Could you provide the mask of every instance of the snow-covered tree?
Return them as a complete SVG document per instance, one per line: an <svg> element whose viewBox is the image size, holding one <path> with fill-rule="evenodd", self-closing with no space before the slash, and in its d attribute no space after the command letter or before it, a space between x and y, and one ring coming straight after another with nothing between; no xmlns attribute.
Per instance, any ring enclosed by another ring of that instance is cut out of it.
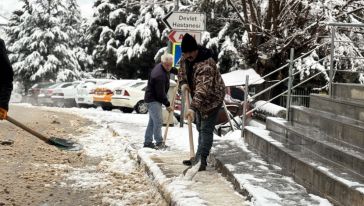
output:
<svg viewBox="0 0 364 206"><path fill-rule="evenodd" d="M97 69L104 69L108 71L113 70L116 66L116 55L114 51L116 46L115 44L114 33L112 27L109 20L109 16L111 12L117 9L117 5L118 1L106 0L96 0L94 4L94 11L95 9L94 17L87 32L87 38L89 42L88 52L92 55L95 65Z"/></svg>
<svg viewBox="0 0 364 206"><path fill-rule="evenodd" d="M14 68L16 79L24 83L25 88L29 88L32 83L42 81L67 81L77 79L82 75L81 68L79 64L79 60L76 55L77 48L78 28L80 28L80 14L75 0L21 0L25 3L20 11L16 11L11 18L9 27L6 32L10 38L9 43L9 49L11 53L9 56Z"/></svg>
<svg viewBox="0 0 364 206"><path fill-rule="evenodd" d="M330 39L322 37L330 35L330 28L325 23L330 21L345 22L363 22L363 11L364 3L358 0L350 1L340 1L328 0L322 1L308 0L288 0L282 1L270 0L179 0L179 11L204 12L207 16L207 31L203 33L202 44L215 52L218 57L218 65L222 73L229 71L251 67L255 68L259 74L266 74L286 63L289 56L289 48L294 48L296 57L317 47L319 48L297 64L297 69L304 68L300 81L317 72L323 71L324 62L319 62L320 66L311 66L307 64L329 56L330 48L328 43ZM137 1L119 0L96 0L95 5L95 17L90 29L89 38L93 45L89 49L97 66L125 78L145 77L148 69L152 67L162 52L166 51L168 30L160 19L174 8L174 1L141 0ZM353 42L346 51L344 45L337 45L336 55L362 56L358 43ZM358 28L350 31L338 32L338 39L360 42L362 38L362 29ZM362 65L361 60L336 60L336 68L357 70ZM270 77L273 79L287 75L285 70L276 76ZM320 81L326 81L328 74L324 72ZM346 75L337 75L337 79Z"/></svg>
<svg viewBox="0 0 364 206"><path fill-rule="evenodd" d="M93 45L91 49L94 60L98 67L123 78L147 78L149 69L155 64L154 59L157 52L163 47L165 47L167 42L166 33L163 33L165 27L161 20L166 13L172 9L174 4L171 0L162 3L159 1L135 1L123 0L119 1L103 0L97 0L94 5L96 12L90 30L89 38Z"/></svg>
<svg viewBox="0 0 364 206"><path fill-rule="evenodd" d="M125 43L118 48L118 67L123 69L124 76L127 75L130 77L138 77L144 79L148 77L149 71L154 65L155 57L159 50L167 45L167 38L164 25L161 20L173 7L173 2L167 2L163 4L156 4L152 1L145 1L141 5L139 17L134 26L127 26L123 23L118 29L123 33L128 35L124 42Z"/></svg>
<svg viewBox="0 0 364 206"><path fill-rule="evenodd" d="M245 67L253 67L261 74L266 74L286 63L289 58L289 48L294 48L296 57L317 47L319 48L301 61L300 68L304 69L300 81L316 73L321 72L325 62L318 62L318 60L329 56L330 51L329 36L331 32L326 22L364 23L364 2L359 0L342 1L330 0L321 1L309 0L286 0L282 1L278 0L204 0L199 2L190 0L181 0L182 8L189 11L203 11L207 13L207 21L209 34L204 43L213 48L218 48L220 68L225 71L224 66L230 67L230 70L235 69L236 65L228 65L232 62L238 62ZM364 54L359 45L363 37L363 28L343 28L337 30L337 40L345 41L350 43L336 43L335 55L347 57L351 56L360 57ZM343 59L335 59L335 68L345 70L361 70L364 62L360 59L341 58ZM357 74L347 73L337 73L334 78L344 80L351 79L351 81L360 79ZM237 61L232 60L228 61L222 59L226 48ZM326 82L328 73L324 72L319 81ZM229 29L223 33L228 24ZM287 75L284 70L283 76Z"/></svg>

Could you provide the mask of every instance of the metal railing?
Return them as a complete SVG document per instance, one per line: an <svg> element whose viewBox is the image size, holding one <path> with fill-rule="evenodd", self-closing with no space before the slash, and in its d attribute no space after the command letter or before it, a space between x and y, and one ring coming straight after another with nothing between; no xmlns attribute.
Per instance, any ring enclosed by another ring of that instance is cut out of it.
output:
<svg viewBox="0 0 364 206"><path fill-rule="evenodd" d="M287 85L288 89L281 93L266 101L268 103L282 96L286 96L286 119L289 120L290 116L290 107L292 102L292 98L297 97L297 93L292 95L292 91L296 88L325 72L329 71L329 82L323 87L328 89L329 96L332 97L332 85L334 78L335 72L339 71L343 72L364 73L364 71L338 70L334 70L335 62L335 58L342 58L342 56L335 55L335 43L342 43L342 41L335 41L335 33L336 27L364 27L364 24L357 24L335 23L328 23L327 25L331 26L331 41L318 46L308 52L303 54L297 58L293 60L295 50L291 49L290 54L290 61L286 64L271 72L255 81L258 81L264 79L281 70L286 69L289 65L289 76L279 81L256 94L251 97L246 97L244 102L248 102L258 97L274 88L283 82L288 81ZM325 69L313 75L301 82L294 86L292 84L294 77L302 71L298 70L292 74L294 64L298 61L311 54L319 48L328 44L329 43L331 44L330 55L320 59L312 64L307 66L306 68L309 68L314 65L325 61L330 63L330 69L326 69L326 63L322 64L325 68ZM257 110L265 104L259 106L248 111L247 112L244 105L243 115L241 116L242 120L241 136L244 136L245 119L246 115L248 115ZM249 77L247 76L245 88L245 92L247 95L249 86L248 81ZM345 56L345 58L364 59L363 55L358 57ZM307 95L304 95L304 99L308 97ZM308 105L309 99L306 104ZM250 83L254 84L255 82Z"/></svg>

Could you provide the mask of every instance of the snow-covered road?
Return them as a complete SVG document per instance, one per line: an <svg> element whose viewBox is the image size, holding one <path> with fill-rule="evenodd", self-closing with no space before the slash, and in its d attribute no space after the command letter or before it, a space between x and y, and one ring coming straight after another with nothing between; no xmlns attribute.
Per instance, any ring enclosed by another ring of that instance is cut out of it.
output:
<svg viewBox="0 0 364 206"><path fill-rule="evenodd" d="M106 112L95 109L79 109L77 108L67 109L48 107L34 107L27 104L20 104L21 107L25 107L35 111L39 109L55 112L65 112L69 114L74 114L88 119L96 123L80 127L76 124L72 129L80 131L82 135L68 137L76 139L83 145L82 155L87 160L81 165L58 164L46 163L36 163L32 165L36 168L49 168L52 170L59 171L58 174L62 176L61 181L55 182L44 187L63 188L68 191L94 191L92 198L85 196L81 199L97 199L104 205L166 205L166 202L143 170L139 168L136 161L130 157L131 153L127 151L130 142L137 143L138 139L131 139L132 136L137 136L138 132L142 130L133 120L142 121L148 115L141 115L131 114L125 119L121 116L128 115L117 111ZM110 125L118 125L120 130L124 128L129 128L123 137L117 135L110 129ZM56 113L51 117L59 122L62 117ZM82 202L75 202L78 206ZM71 119L64 121L75 121Z"/></svg>

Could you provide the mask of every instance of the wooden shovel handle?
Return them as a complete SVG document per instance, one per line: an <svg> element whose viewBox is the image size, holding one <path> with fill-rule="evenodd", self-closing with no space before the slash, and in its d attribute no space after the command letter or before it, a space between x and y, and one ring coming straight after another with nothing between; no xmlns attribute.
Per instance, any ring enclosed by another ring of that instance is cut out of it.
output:
<svg viewBox="0 0 364 206"><path fill-rule="evenodd" d="M163 143L165 144L166 142L169 126L172 116L174 112L174 109L176 96L178 89L179 85L179 81L177 81L177 83L173 93L172 104L171 104L173 111L171 112L169 112L168 116L167 123L164 134L163 139Z"/></svg>
<svg viewBox="0 0 364 206"><path fill-rule="evenodd" d="M190 158L195 157L194 144L193 140L192 123L191 117L188 117L188 123L189 137L190 153ZM185 93L186 104L186 108L187 112L190 106L190 101L189 92L187 89Z"/></svg>
<svg viewBox="0 0 364 206"><path fill-rule="evenodd" d="M7 120L13 124L30 133L38 138L43 141L47 143L49 142L49 139L43 135L39 133L38 132L33 130L21 123L9 116L7 116L6 120Z"/></svg>

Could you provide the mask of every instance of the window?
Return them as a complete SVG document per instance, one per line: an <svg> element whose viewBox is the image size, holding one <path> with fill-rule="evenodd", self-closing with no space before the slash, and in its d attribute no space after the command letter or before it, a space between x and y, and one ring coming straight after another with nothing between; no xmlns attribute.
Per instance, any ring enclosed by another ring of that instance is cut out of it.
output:
<svg viewBox="0 0 364 206"><path fill-rule="evenodd" d="M136 83L130 86L131 87L135 88L140 86L146 84L145 82L140 82Z"/></svg>

